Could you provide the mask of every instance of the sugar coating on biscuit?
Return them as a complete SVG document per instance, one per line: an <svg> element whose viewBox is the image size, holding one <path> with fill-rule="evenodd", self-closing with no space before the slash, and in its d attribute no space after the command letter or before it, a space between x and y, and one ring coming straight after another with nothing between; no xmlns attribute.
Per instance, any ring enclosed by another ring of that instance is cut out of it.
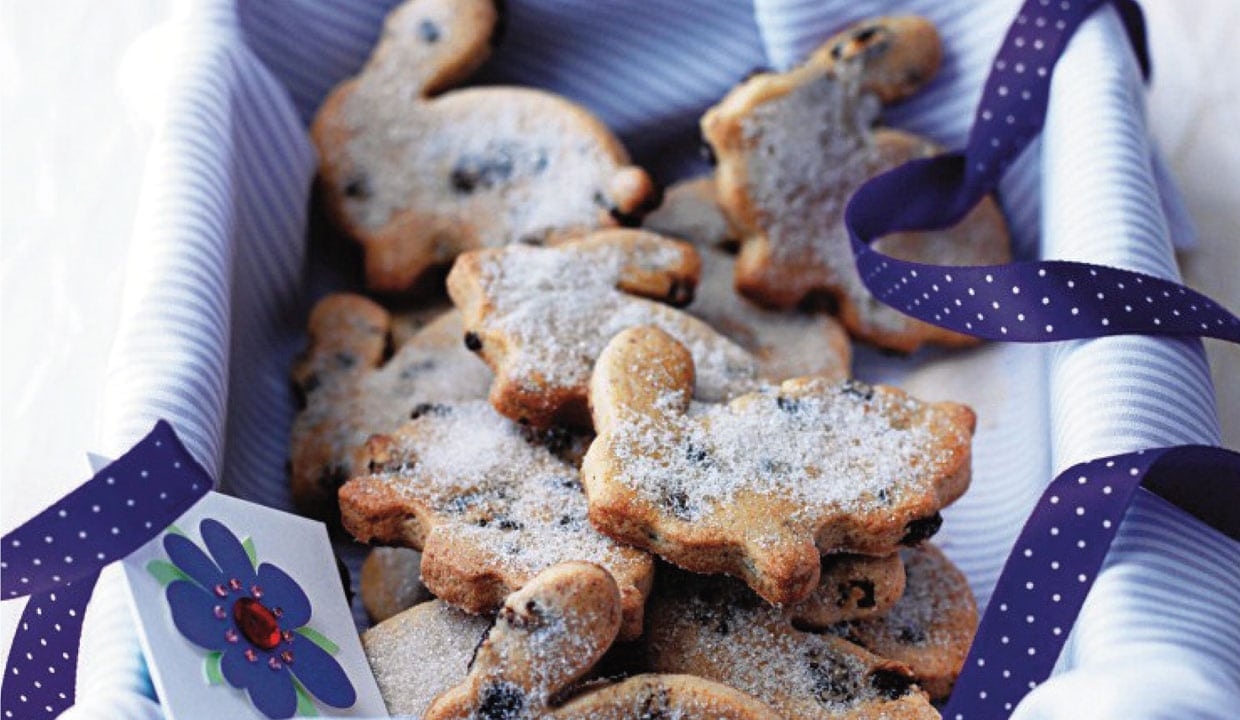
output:
<svg viewBox="0 0 1240 720"><path fill-rule="evenodd" d="M696 324L684 313L663 304L630 295L616 288L624 267L633 262L632 255L620 246L596 245L587 249L571 245L552 248L513 248L483 261L481 282L494 302L494 312L487 322L496 332L511 335L510 347L520 348L508 357L510 373L540 378L546 385L586 386L594 361L611 338L626 328L648 324L659 327L688 346L697 367L695 393L703 399L724 399L753 384L754 362L741 348L704 325ZM641 260L643 267L656 268L679 264L682 252L673 244L649 246Z"/></svg>
<svg viewBox="0 0 1240 720"><path fill-rule="evenodd" d="M812 61L788 73L758 76L741 85L703 117L703 131L719 156L718 181L721 205L741 235L742 248L737 267L737 285L746 295L771 306L789 308L818 293L828 295L840 305L840 316L855 336L901 351L911 351L928 341L960 346L972 340L917 321L875 299L858 275L844 214L852 194L870 178L905 162L938 154L939 148L927 140L900 131L873 127L881 107L877 97L862 90L866 80L859 65L843 64L831 68ZM877 241L875 249L901 259L947 265L996 264L1010 259L1006 225L992 200L987 198L956 227L939 231L891 234Z"/></svg>
<svg viewBox="0 0 1240 720"><path fill-rule="evenodd" d="M642 416L612 430L612 453L622 461L623 473L619 479L651 502L671 506L678 518L692 522L710 515L715 508L728 505L740 495L790 497L803 507L793 517L811 519L826 505L847 512L876 509L935 491L934 480L952 465L956 455L944 447L942 432L957 434L955 445L969 443L967 431L947 423L910 422L913 415L925 411L927 405L902 394L878 392L855 380L836 384L817 379L810 385L816 392L787 396L772 387L725 405L692 401L687 412ZM658 402L670 410L684 401L674 390L661 396Z"/></svg>
<svg viewBox="0 0 1240 720"><path fill-rule="evenodd" d="M410 198L432 198L438 206L423 211L464 218L483 212L490 234L484 241L491 246L544 237L564 228L597 227L599 215L607 210L590 189L605 190L619 163L613 148L583 135L580 117L569 112L569 102L531 90L509 90L511 98L488 98L489 89L461 90L427 104L405 100L406 86L376 74L347 99L344 118L349 127L369 129L352 135L346 146L351 164L369 178L366 198L344 202L365 230L379 230L410 206ZM550 194L551 186L566 190Z"/></svg>
<svg viewBox="0 0 1240 720"><path fill-rule="evenodd" d="M841 379L850 375L851 349L845 331L836 321L826 315L797 312L775 312L761 309L735 292L732 282L735 260L731 255L716 249L702 248L700 252L702 265L701 278L693 302L684 309L733 340L757 359L760 377L775 383L789 378L813 375Z"/></svg>
<svg viewBox="0 0 1240 720"><path fill-rule="evenodd" d="M445 594L449 590L466 593L465 584L497 583L513 591L541 571L563 561L587 561L607 569L617 579L625 600L625 632L632 636L640 632L642 608L654 563L647 553L620 544L596 531L587 521L587 504L575 466L556 456L541 442L543 437L499 415L483 400L427 408L427 415L388 437L383 459L372 464L372 474L353 480L342 489L341 500L346 527L364 541L373 530L355 518L372 495L381 495L387 505L392 495L402 498L400 513L417 513L429 533L422 539L424 580L434 593L472 610L491 609L469 605L480 600ZM407 538L382 537L383 542L408 542Z"/></svg>
<svg viewBox="0 0 1240 720"><path fill-rule="evenodd" d="M362 445L371 434L392 430L402 424L419 404L484 397L491 380L489 369L462 346L459 339L462 331L459 312L447 312L412 335L381 368L357 368L345 373L317 373L317 388L308 393L306 408L295 418L294 445L300 436L313 435L313 441L324 445L329 455L344 465L354 449Z"/></svg>
<svg viewBox="0 0 1240 720"><path fill-rule="evenodd" d="M824 270L860 308L867 321L892 332L903 330L906 316L872 298L853 268L852 250L842 218L851 192L884 167L867 128L877 119L879 104L874 96L858 94L856 77L824 77L797 87L786 95L758 106L741 122L745 141L754 145L746 157L748 182L745 187L757 209L768 241L772 262L779 265L807 264Z"/></svg>
<svg viewBox="0 0 1240 720"><path fill-rule="evenodd" d="M936 546L926 544L918 548L903 549L900 553L908 575L905 593L884 617L840 624L830 630L860 644L876 654L907 664L934 699L948 697L963 665L977 628L978 614L976 603L965 576Z"/></svg>
<svg viewBox="0 0 1240 720"><path fill-rule="evenodd" d="M904 593L884 618L855 624L878 636L901 644L925 647L951 648L959 646L962 628L946 624L943 620L962 613L966 616L976 614L976 604L963 576L942 554L936 547L925 546L918 548L901 550L900 555L905 564L907 578Z"/></svg>
<svg viewBox="0 0 1240 720"><path fill-rule="evenodd" d="M391 482L394 488L433 507L451 523L453 535L495 547L493 562L513 572L532 574L565 560L581 560L616 569L646 556L624 547L591 529L586 519L587 508L575 468L561 461L536 442L520 426L499 415L483 401L454 404L433 423L425 423L416 443L394 448L395 456L408 458L402 465L382 467L375 477Z"/></svg>
<svg viewBox="0 0 1240 720"><path fill-rule="evenodd" d="M671 589L661 591L650 604L646 644L648 657L657 671L687 673L717 681L757 697L791 720L827 717L881 717L938 718L932 707L912 685L907 668L878 657L840 638L796 630L781 609L761 601L737 582L721 578L685 579L682 575Z"/></svg>
<svg viewBox="0 0 1240 720"><path fill-rule="evenodd" d="M464 613L438 599L414 607L375 626L362 635L362 645L387 708L391 714L421 718L435 697L464 678L475 649L492 621L488 618Z"/></svg>

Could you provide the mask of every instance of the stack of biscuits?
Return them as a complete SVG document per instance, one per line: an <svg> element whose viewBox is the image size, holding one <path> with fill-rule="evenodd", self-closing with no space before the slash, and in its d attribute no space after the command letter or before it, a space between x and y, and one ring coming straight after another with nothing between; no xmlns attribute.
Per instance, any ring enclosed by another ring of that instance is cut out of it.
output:
<svg viewBox="0 0 1240 720"><path fill-rule="evenodd" d="M713 174L676 183L664 197L598 118L564 98L528 88L454 88L486 59L503 19L493 0L409 0L391 12L371 61L327 99L311 130L321 155L320 196L329 218L364 250L366 283L374 295L330 294L310 314L308 347L292 372L301 405L291 440L291 488L300 511L338 524L359 542L378 545L363 567L360 596L374 624L362 640L385 701L393 715L433 718L934 718L961 668L977 623L977 608L962 573L929 540L969 483L974 413L956 402L931 403L850 377L851 338L902 353L928 343L959 347L972 340L916 321L873 300L857 277L841 215L850 192L875 173L938 150L925 140L877 125L882 106L908 96L934 77L941 51L933 26L918 17L879 18L847 27L794 71L750 76L704 115L701 128L717 163ZM1003 217L989 200L951 230L884 237L879 249L902 258L945 264L1002 263L1010 252ZM445 268L449 307L427 290ZM406 308L414 288L424 296L417 310ZM406 310L384 307L399 295Z"/></svg>

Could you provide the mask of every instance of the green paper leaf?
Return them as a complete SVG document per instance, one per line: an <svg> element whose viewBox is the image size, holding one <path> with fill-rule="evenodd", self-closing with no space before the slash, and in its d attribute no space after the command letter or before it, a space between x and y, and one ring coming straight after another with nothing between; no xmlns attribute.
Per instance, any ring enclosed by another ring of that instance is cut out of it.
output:
<svg viewBox="0 0 1240 720"><path fill-rule="evenodd" d="M150 573L165 587L174 581L179 580L191 581L189 577L175 565L168 561L156 559L149 562L146 566L147 571Z"/></svg>
<svg viewBox="0 0 1240 720"><path fill-rule="evenodd" d="M212 685L218 685L224 682L220 666L221 662L222 652L216 652L209 653L205 657L203 671L208 682Z"/></svg>
<svg viewBox="0 0 1240 720"><path fill-rule="evenodd" d="M339 647L335 643L319 632L307 626L307 627L298 628L296 632L302 635L330 654L334 655L339 651Z"/></svg>
<svg viewBox="0 0 1240 720"><path fill-rule="evenodd" d="M256 570L258 565L256 557L256 549L252 537L246 537L242 544L252 565Z"/></svg>
<svg viewBox="0 0 1240 720"><path fill-rule="evenodd" d="M297 703L296 714L300 716L305 716L314 717L320 715L319 714L308 692L296 678L293 679L297 697Z"/></svg>
<svg viewBox="0 0 1240 720"><path fill-rule="evenodd" d="M174 524L167 527L167 533L176 535L185 536L185 533L178 527Z"/></svg>

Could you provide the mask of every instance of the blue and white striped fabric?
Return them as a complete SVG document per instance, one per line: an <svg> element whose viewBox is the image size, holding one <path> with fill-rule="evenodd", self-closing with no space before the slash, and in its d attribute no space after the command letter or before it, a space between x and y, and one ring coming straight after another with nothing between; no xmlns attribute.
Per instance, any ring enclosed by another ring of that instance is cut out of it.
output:
<svg viewBox="0 0 1240 720"><path fill-rule="evenodd" d="M115 457L162 416L172 421L188 446L229 492L277 507L289 507L283 467L292 412L286 377L313 294L342 284L340 271L306 248L306 211L315 162L304 128L326 91L362 64L393 1L238 0L199 4L176 22L178 56L165 59L177 72L144 184L123 319L110 370L100 448ZM551 88L586 104L616 129L639 160L667 179L696 169L697 117L752 68L791 66L840 24L866 15L916 11L936 21L947 43L943 70L924 94L892 110L887 120L953 147L963 143L989 62L1018 4L1013 0L598 0L510 0L507 35L481 79ZM865 379L900 382L923 396L970 401L979 411L973 489L948 512L941 543L966 572L984 604L1024 516L1054 472L1091 457L1154 445L1219 440L1209 379L1200 343L1123 337L1046 346L993 345L964 353L926 352L904 361L859 351L856 373ZM1032 694L1016 714L1022 718L1215 717L1240 705L1234 658L1240 656L1240 548L1158 500L1143 496L1130 512L1060 664L1059 674ZM1191 239L1182 206L1147 143L1138 76L1118 20L1108 9L1081 28L1059 65L1045 135L1013 168L1000 189L1021 255L1088 260L1175 277L1170 238ZM159 717L115 583L104 580L87 619L76 717Z"/></svg>

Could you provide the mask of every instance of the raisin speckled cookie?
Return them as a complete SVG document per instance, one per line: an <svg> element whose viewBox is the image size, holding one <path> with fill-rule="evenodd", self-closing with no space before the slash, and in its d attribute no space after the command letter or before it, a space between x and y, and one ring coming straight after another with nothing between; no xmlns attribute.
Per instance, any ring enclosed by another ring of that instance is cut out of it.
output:
<svg viewBox="0 0 1240 720"><path fill-rule="evenodd" d="M788 616L801 627L824 628L843 621L860 620L883 617L894 607L905 592L906 580L904 565L897 553L884 556L871 556L840 554L823 556L818 584L806 598L786 608Z"/></svg>
<svg viewBox="0 0 1240 720"><path fill-rule="evenodd" d="M962 668L977 629L979 611L964 574L936 547L927 543L919 547L900 550L907 578L904 594L887 614L878 618L852 622L831 628L837 633L881 656L908 665L922 687L936 700L947 699Z"/></svg>
<svg viewBox="0 0 1240 720"><path fill-rule="evenodd" d="M970 408L953 403L923 403L894 388L802 377L738 397L725 404L693 400L694 362L688 350L668 334L654 327L638 327L617 334L598 359L591 382L590 401L597 435L583 462L581 475L589 503L589 519L596 528L620 541L649 550L679 566L699 573L722 573L739 577L771 603L792 604L810 595L819 582L821 555L839 551L882 556L927 538L941 524L940 510L964 493L970 478L971 440L976 418Z"/></svg>
<svg viewBox="0 0 1240 720"><path fill-rule="evenodd" d="M904 664L879 657L833 634L819 634L798 630L782 610L766 603L736 581L726 578L682 574L661 584L650 603L645 643L650 664L659 672L684 673L713 680L753 696L776 710L786 720L833 718L856 720L938 720L939 716Z"/></svg>
<svg viewBox="0 0 1240 720"><path fill-rule="evenodd" d="M777 382L788 378L815 375L842 379L850 374L851 348L846 332L836 320L825 314L792 311L780 312L765 310L739 295L733 286L735 257L725 250L729 238L727 222L715 199L713 176L681 182L669 188L663 205L648 217L644 225L665 235L690 240L698 249L701 260L701 276L693 301L684 309L736 342L753 355L759 364L759 373L764 379Z"/></svg>
<svg viewBox="0 0 1240 720"><path fill-rule="evenodd" d="M776 720L779 716L756 700L740 692L703 679L679 675L640 675L611 685L572 687L602 656L616 636L620 623L619 591L611 577L599 567L583 563L568 563L547 569L504 603L495 623L477 649L466 679L437 698L425 716L427 720L531 720L547 718L583 720L650 718L709 718L723 720Z"/></svg>
<svg viewBox="0 0 1240 720"><path fill-rule="evenodd" d="M491 624L491 618L467 614L440 600L433 600L410 608L372 627L362 635L362 645L388 711L394 716L422 718L435 697L460 682L466 675L475 650Z"/></svg>
<svg viewBox="0 0 1240 720"><path fill-rule="evenodd" d="M319 173L326 208L336 224L363 246L367 284L376 291L407 291L430 268L448 265L463 250L516 242L535 242L600 227L635 224L650 205L657 205L657 191L644 170L631 166L623 146L600 120L573 102L545 91L515 87L482 87L452 90L487 59L500 16L493 0L407 0L388 16L374 53L358 76L341 84L327 97L310 130L321 158Z"/></svg>
<svg viewBox="0 0 1240 720"><path fill-rule="evenodd" d="M379 623L392 617L415 605L430 600L430 592L420 580L421 555L416 551L408 548L394 547L378 547L371 551L362 565L359 583L359 595L369 618L374 623Z"/></svg>
<svg viewBox="0 0 1240 720"><path fill-rule="evenodd" d="M551 247L512 246L468 252L459 258L448 277L448 292L464 317L465 343L496 372L489 400L499 412L521 423L543 428L554 423L588 426L587 392L591 367L607 342L621 330L638 325L656 325L689 345L698 367L696 391L704 399L721 399L748 389L756 380L755 360L739 346L703 322L673 307L690 302L699 274L699 258L692 246L641 230L615 229L598 231L583 238Z"/></svg>
<svg viewBox="0 0 1240 720"><path fill-rule="evenodd" d="M559 433L540 433L521 427L496 413L484 400L431 406L419 417L391 434L374 436L367 444L366 473L352 479L339 491L342 523L359 541L409 546L422 551L422 580L436 596L473 613L496 610L508 594L524 586L534 575L557 563L573 560L592 562L604 567L617 579L623 598L623 637L632 639L641 633L643 608L653 579L653 559L643 551L619 544L596 531L587 520L587 508L576 466L556 455L546 442L562 443Z"/></svg>
<svg viewBox="0 0 1240 720"><path fill-rule="evenodd" d="M718 160L716 173L719 201L732 225L740 232L741 250L736 263L735 286L745 295L769 307L791 308L814 296L828 296L838 305L841 319L853 336L896 351L912 351L924 343L966 346L976 340L915 320L873 298L857 274L843 215L850 195L869 178L909 160L931 156L941 151L933 143L902 131L875 127L882 101L905 97L928 81L938 68L940 50L938 36L930 22L916 17L879 18L857 24L828 41L804 65L783 74L759 73L734 89L704 116L701 127ZM945 265L1001 264L1010 260L1010 243L1005 222L996 204L989 197L953 228L943 231L893 234L877 241L876 249L902 259Z"/></svg>
<svg viewBox="0 0 1240 720"><path fill-rule="evenodd" d="M447 312L418 330L393 351L390 313L374 302L358 295L336 294L324 298L313 309L309 323L309 346L292 373L303 407L293 422L290 445L290 482L293 501L303 514L330 519L337 513L337 489L350 477L366 468L356 460L370 434L394 430L427 403L485 397L492 373L460 345L462 329L459 313Z"/></svg>

